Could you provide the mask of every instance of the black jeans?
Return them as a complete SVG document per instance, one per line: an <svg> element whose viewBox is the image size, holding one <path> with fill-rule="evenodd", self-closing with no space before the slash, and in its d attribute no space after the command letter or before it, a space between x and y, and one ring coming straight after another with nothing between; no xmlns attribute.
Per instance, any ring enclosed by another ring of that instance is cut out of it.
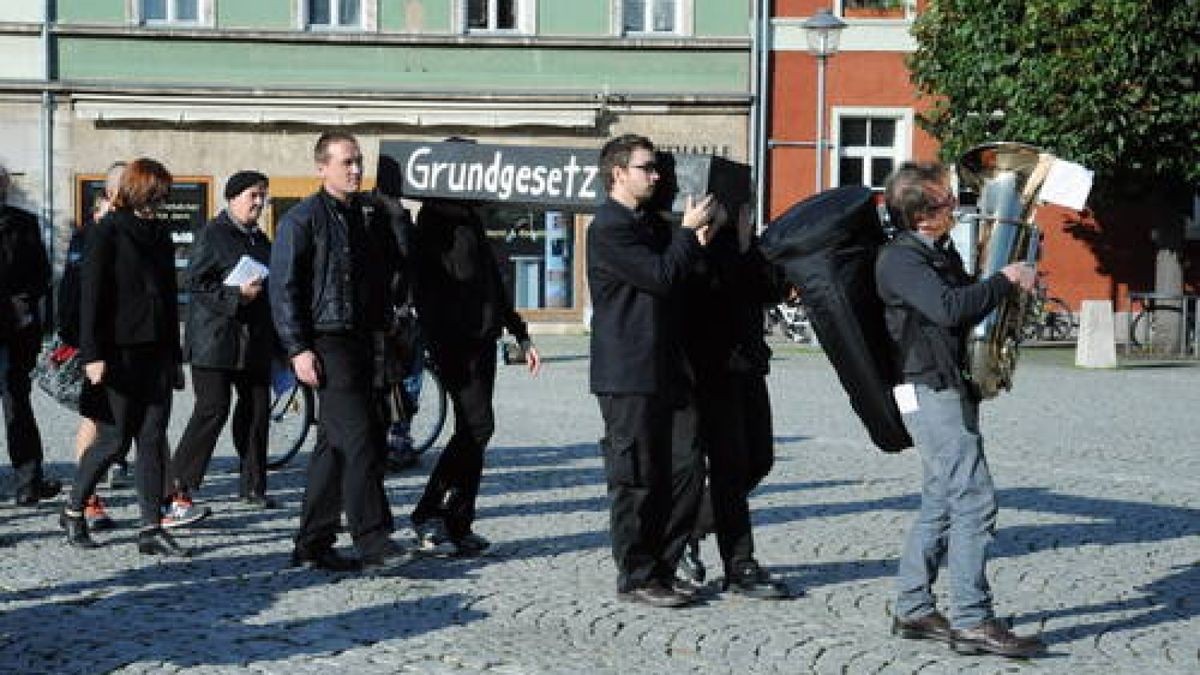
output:
<svg viewBox="0 0 1200 675"><path fill-rule="evenodd" d="M171 407L171 391L169 387L155 387L155 391L133 391L117 386L104 386L113 418L113 424L100 424L97 440L83 453L68 503L72 511L81 512L86 498L94 493L96 486L110 466L125 455L131 441L136 441L136 468L135 481L142 528L158 527L160 523L168 456L167 433ZM148 368L169 368L173 371L174 366L165 361L156 365L152 359L143 365Z"/></svg>
<svg viewBox="0 0 1200 675"><path fill-rule="evenodd" d="M469 533L475 518L476 504L484 463L484 453L495 427L492 401L496 376L496 348L494 340L464 345L450 346L431 343L431 356L450 398L454 415L455 429L432 472L422 495L411 517L414 524L418 525L434 517L444 519L450 537L459 538Z"/></svg>
<svg viewBox="0 0 1200 675"><path fill-rule="evenodd" d="M362 555L373 555L385 546L394 528L392 516L383 483L386 451L385 429L377 399L378 393L372 386L373 343L369 335L341 333L320 335L315 339L314 350L320 362L323 381L317 391L319 404L319 431L316 445L310 459L299 530L295 537L296 548L309 554L333 547L340 525L340 515L344 509L349 530L356 548Z"/></svg>
<svg viewBox="0 0 1200 675"><path fill-rule="evenodd" d="M614 557L618 570L618 591L624 592L643 586L656 579L669 584L694 526L702 490L703 476L696 430L696 408L692 405L673 405L663 397L651 395L620 395L598 394L597 398L605 425L605 437L601 441L610 500L610 531Z"/></svg>
<svg viewBox="0 0 1200 675"><path fill-rule="evenodd" d="M9 363L3 397L3 405L7 446L14 472L15 485L18 495L21 491L34 489L43 477L43 450L42 441L30 401L31 387L30 373L35 364L40 346L40 328L36 322L31 326L15 331L8 341Z"/></svg>
<svg viewBox="0 0 1200 675"><path fill-rule="evenodd" d="M750 494L770 471L774 461L771 410L765 380L762 376L747 374L725 374L710 378L702 378L697 388L701 444L708 461L709 492L703 500L694 535L696 539L715 531L722 560L727 574L735 570L738 564L753 559L754 549L748 500Z"/></svg>
<svg viewBox="0 0 1200 675"><path fill-rule="evenodd" d="M270 411L270 369L234 370L192 367L191 376L195 399L194 409L171 461L172 488L176 485L192 492L200 487L220 434L229 416L231 399L231 386L237 393L237 403L233 410L232 439L241 463L240 497L266 494L266 478L267 437Z"/></svg>

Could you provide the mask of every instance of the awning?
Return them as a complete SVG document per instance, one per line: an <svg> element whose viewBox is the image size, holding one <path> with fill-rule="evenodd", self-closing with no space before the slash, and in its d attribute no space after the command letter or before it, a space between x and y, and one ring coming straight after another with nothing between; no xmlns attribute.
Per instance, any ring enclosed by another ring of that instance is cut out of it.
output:
<svg viewBox="0 0 1200 675"><path fill-rule="evenodd" d="M341 101L320 98L298 99L249 99L97 95L75 94L72 107L79 118L97 121L156 121L178 123L220 122L250 124L295 123L329 126L376 124L393 124L428 127L447 126L464 126L494 128L529 126L544 126L566 128L594 128L597 123L598 104L583 103L500 101Z"/></svg>

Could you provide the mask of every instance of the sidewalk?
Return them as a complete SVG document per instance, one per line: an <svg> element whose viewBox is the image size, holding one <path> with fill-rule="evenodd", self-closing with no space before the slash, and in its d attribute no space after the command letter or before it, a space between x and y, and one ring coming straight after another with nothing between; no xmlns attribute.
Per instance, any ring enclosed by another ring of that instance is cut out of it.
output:
<svg viewBox="0 0 1200 675"><path fill-rule="evenodd" d="M900 543L917 503L919 466L915 454L885 455L871 447L823 355L778 343L771 379L778 453L776 468L752 501L760 560L805 596L781 603L715 596L685 611L653 610L616 601L608 539L604 476L595 442L602 432L599 414L587 387L586 337L539 337L548 362L542 376L532 381L519 366L502 366L496 396L498 427L487 461L476 530L495 542L494 553L478 560L416 561L399 576L342 576L286 568L302 492L304 457L270 478L271 491L285 506L274 512L252 511L236 502L235 454L225 438L198 498L215 510L203 527L180 533L180 541L200 551L191 561L167 563L137 554L131 540L137 511L131 490L110 495L121 530L96 535L105 547L80 553L63 545L55 520L60 499L35 510L12 507L11 469L0 470L0 608L0 672L529 673L1191 673L1200 671L1200 408L1200 366L1088 371L1072 368L1070 350L1026 351L1014 391L984 405L983 431L1002 506L990 573L1000 614L1014 617L1019 632L1042 631L1052 654L1032 662L955 655L943 645L899 640L888 635L891 583ZM35 403L46 439L50 474L69 480L74 420L37 393ZM418 468L388 479L396 521L404 525L432 462L427 456ZM191 408L191 394L177 396L170 438L177 440ZM720 576L714 541L703 550L711 576Z"/></svg>

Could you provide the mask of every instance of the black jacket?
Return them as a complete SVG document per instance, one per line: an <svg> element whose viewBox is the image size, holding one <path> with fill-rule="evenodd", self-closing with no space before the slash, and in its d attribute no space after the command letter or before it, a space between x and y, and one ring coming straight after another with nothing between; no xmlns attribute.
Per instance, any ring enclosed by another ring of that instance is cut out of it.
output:
<svg viewBox="0 0 1200 675"><path fill-rule="evenodd" d="M498 264L488 242L482 223L474 209L465 204L430 199L420 209L413 235L415 286L415 296L423 335L431 342L442 346L493 341L506 329L519 341L528 341L527 325L515 310L501 279Z"/></svg>
<svg viewBox="0 0 1200 675"><path fill-rule="evenodd" d="M51 268L41 239L37 217L22 209L0 204L0 340L5 339L17 328L20 318L16 317L10 299L15 296L24 296L33 312L34 324L40 326L37 305L50 289L51 281Z"/></svg>
<svg viewBox="0 0 1200 675"><path fill-rule="evenodd" d="M181 362L174 251L167 226L156 220L142 220L125 208L106 215L99 223L90 226L86 239L81 278L80 350L83 362L112 361L120 349L146 347L165 354L176 363Z"/></svg>
<svg viewBox="0 0 1200 675"><path fill-rule="evenodd" d="M933 248L911 232L903 232L882 249L876 263L877 290L885 306L885 318L890 336L896 348L904 382L925 384L935 389L964 388L965 342L970 329L987 315L1014 287L1004 274L998 272L988 279L975 282L966 273L961 259L953 249Z"/></svg>
<svg viewBox="0 0 1200 675"><path fill-rule="evenodd" d="M391 311L400 298L395 297L396 277L403 273L396 236L387 215L365 196L355 195L344 205L321 191L302 201L287 212L278 226L271 254L269 292L272 315L281 346L289 357L312 348L316 333L363 332L383 329L391 319Z"/></svg>
<svg viewBox="0 0 1200 675"><path fill-rule="evenodd" d="M85 230L76 230L70 239L64 262L63 270L57 287L55 308L57 331L62 341L69 345L79 346L79 338L81 287L80 281L85 244Z"/></svg>
<svg viewBox="0 0 1200 675"><path fill-rule="evenodd" d="M700 256L702 249L694 233L682 228L673 229L648 214L633 211L610 199L600 206L588 230L588 280L592 302L590 383L592 392L599 394L652 394L673 395L688 385L680 336L682 282Z"/></svg>
<svg viewBox="0 0 1200 675"><path fill-rule="evenodd" d="M224 280L245 254L267 266L270 261L271 245L264 234L257 230L246 232L235 223L226 210L198 231L191 255L185 283L191 298L187 316L184 355L194 366L225 369L266 371L269 367L276 343L266 287L251 303L243 304L239 287L224 285Z"/></svg>

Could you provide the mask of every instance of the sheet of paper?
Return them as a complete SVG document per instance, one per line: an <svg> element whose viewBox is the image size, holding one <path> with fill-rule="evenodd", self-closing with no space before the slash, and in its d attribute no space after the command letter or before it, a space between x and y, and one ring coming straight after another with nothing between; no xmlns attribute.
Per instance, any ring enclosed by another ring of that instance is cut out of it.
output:
<svg viewBox="0 0 1200 675"><path fill-rule="evenodd" d="M1083 210L1093 182L1094 172L1078 164L1059 159L1051 165L1038 197L1042 200L1076 210Z"/></svg>
<svg viewBox="0 0 1200 675"><path fill-rule="evenodd" d="M243 255L235 266L229 273L224 281L224 285L235 286L239 286L256 279L265 279L269 273L269 268L248 255Z"/></svg>
<svg viewBox="0 0 1200 675"><path fill-rule="evenodd" d="M916 395L914 385L910 384L902 384L893 387L893 394L899 410L902 414L907 414L915 412L919 410L919 406Z"/></svg>

